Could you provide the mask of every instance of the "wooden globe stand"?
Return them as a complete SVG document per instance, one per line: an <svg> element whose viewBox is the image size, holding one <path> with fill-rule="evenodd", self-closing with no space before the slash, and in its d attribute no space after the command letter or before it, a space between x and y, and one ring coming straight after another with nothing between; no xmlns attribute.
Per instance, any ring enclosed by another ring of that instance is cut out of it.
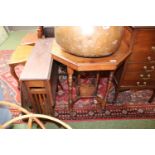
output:
<svg viewBox="0 0 155 155"><path fill-rule="evenodd" d="M92 58L78 57L80 56L73 55L65 51L57 44L56 40L55 39L52 45L51 56L54 60L59 62L67 67L68 83L68 97L69 109L73 110L72 109L74 103L81 98L81 95L77 95L76 99L74 101L72 92L73 84L73 75L75 71L78 72L96 72L96 80L95 87L87 87L87 90L78 87L78 89L79 89L77 94L82 94L82 98L87 96L88 95L88 97L93 97L95 96L101 108L105 109L107 103L107 99L110 88L113 80L114 80L115 76L114 74L120 65L122 65L127 58L130 54L129 47L125 41L125 39L122 39L121 44L119 48L115 53L111 55L106 57ZM98 96L97 95L98 86L100 78L100 72L109 72L105 93L102 98ZM80 79L80 74L78 74L78 82ZM92 92L88 94L88 89ZM79 86L79 83L77 82L76 86Z"/></svg>

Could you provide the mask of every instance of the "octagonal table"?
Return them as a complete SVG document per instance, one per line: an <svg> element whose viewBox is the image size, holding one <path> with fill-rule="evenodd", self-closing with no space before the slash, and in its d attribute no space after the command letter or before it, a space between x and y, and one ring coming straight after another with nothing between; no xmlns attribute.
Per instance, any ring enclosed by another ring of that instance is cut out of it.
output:
<svg viewBox="0 0 155 155"><path fill-rule="evenodd" d="M120 65L123 63L130 54L129 47L125 40L122 40L119 48L115 53L111 55L106 57L94 58L90 58L80 57L70 54L66 52L54 41L52 48L51 55L53 59L67 66L68 81L69 91L68 97L69 107L72 107L73 105L72 91L73 75L74 71L80 72L91 71L108 71L110 72L106 88L106 92L104 97L102 99L98 97L96 98L100 100L100 104L102 108L105 108L107 100L108 93L114 76L114 73L119 66ZM97 75L97 83L99 78Z"/></svg>

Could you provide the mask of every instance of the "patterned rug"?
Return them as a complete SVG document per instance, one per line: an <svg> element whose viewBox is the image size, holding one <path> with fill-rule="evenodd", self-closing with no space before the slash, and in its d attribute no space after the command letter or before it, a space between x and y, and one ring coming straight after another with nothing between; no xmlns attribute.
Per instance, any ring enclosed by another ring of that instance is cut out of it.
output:
<svg viewBox="0 0 155 155"><path fill-rule="evenodd" d="M68 87L67 83L66 76L61 76L60 80L63 85L63 91L62 89L58 89L58 93L57 94L55 111L54 116L60 119L65 120L90 120L117 119L154 119L155 117L155 100L150 104L147 102L151 95L152 95L152 91L148 90L138 91L127 91L119 93L119 95L116 103L114 104L110 103L112 102L115 91L113 85L112 87L108 97L108 102L106 109L102 110L95 99L81 99L77 101L74 105L72 112L68 110L68 100L67 102L68 96L67 97L68 91ZM11 76L10 72L9 67L7 64L8 61L12 52L11 50L6 50L4 51L0 51L0 100L3 100L15 103L20 105L20 93L17 88L17 84L13 77ZM99 96L104 96L105 89L106 83L107 78L101 78L99 86L98 95ZM18 66L17 68L16 66L16 72L17 72L19 76L23 68L22 66ZM19 114L19 112L14 109L10 109L14 116L20 115ZM90 79L83 79L82 82L84 84L90 82ZM75 85L73 88L73 97L75 97L76 92Z"/></svg>

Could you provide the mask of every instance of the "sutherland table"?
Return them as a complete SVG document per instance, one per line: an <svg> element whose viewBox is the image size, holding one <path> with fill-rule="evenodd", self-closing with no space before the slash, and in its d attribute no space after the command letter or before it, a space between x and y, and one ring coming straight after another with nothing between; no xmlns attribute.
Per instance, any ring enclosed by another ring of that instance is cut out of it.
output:
<svg viewBox="0 0 155 155"><path fill-rule="evenodd" d="M50 52L53 41L52 37L47 39L38 39L26 64L20 77L21 89L21 99L22 105L25 109L26 108L32 107L33 112L38 113L49 115L53 115L53 110L55 105L55 101L57 85L57 79L58 79L57 75L58 69L57 64L51 57Z"/></svg>
<svg viewBox="0 0 155 155"><path fill-rule="evenodd" d="M88 58L80 57L73 55L70 54L61 49L61 47L57 44L55 40L54 41L52 45L52 49L51 54L53 59L67 66L68 81L69 89L69 95L68 99L69 105L71 108L73 104L72 91L73 75L74 71L78 71L79 72L84 71L82 72L89 71L108 71L110 72L107 85L106 92L106 93L101 103L102 108L104 108L106 104L108 94L114 75L115 70L117 69L119 65L123 63L125 60L130 54L129 49L128 51L129 47L125 39L122 39L121 44L119 48L115 53L110 56L97 58Z"/></svg>

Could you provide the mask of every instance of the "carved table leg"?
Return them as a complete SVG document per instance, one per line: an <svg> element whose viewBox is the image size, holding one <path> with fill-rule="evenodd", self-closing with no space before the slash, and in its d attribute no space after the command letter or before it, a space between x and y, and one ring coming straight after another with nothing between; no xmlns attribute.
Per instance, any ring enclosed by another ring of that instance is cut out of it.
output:
<svg viewBox="0 0 155 155"><path fill-rule="evenodd" d="M17 82L18 86L18 89L20 89L20 84L19 79L15 71L15 69L16 65L12 64L9 64L10 68L11 75L14 77Z"/></svg>
<svg viewBox="0 0 155 155"><path fill-rule="evenodd" d="M72 68L67 67L68 79L68 83L69 89L68 87L69 91L69 95L68 93L69 97L68 95L69 108L72 108L73 104L72 95L72 88L73 80L73 76L74 70L70 69Z"/></svg>
<svg viewBox="0 0 155 155"><path fill-rule="evenodd" d="M107 101L107 99L109 92L112 82L114 74L114 73L115 72L111 71L109 76L106 89L106 93L104 99L102 103L102 108L105 108Z"/></svg>

